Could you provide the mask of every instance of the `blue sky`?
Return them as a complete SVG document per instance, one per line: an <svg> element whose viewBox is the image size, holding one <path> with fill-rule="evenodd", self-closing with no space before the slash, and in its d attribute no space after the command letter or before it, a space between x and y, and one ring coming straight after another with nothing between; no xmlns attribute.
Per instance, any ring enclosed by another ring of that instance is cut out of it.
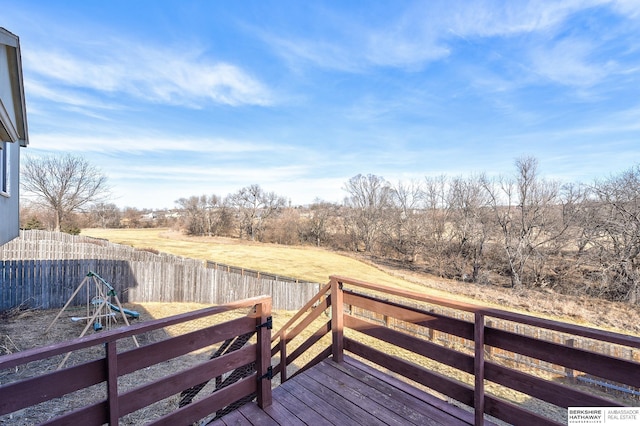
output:
<svg viewBox="0 0 640 426"><path fill-rule="evenodd" d="M83 156L103 170L112 186L113 202L122 207L155 208L173 207L176 198L213 193L224 196L252 183L289 198L294 205L310 203L316 198L339 202L344 198L343 184L356 173L379 175L393 183L443 174L455 176L484 172L490 175L512 174L516 157L536 156L542 176L564 182L588 182L623 171L640 162L640 1L193 1L73 1L0 1L0 25L21 37L30 138L27 155L36 156L69 152Z"/></svg>

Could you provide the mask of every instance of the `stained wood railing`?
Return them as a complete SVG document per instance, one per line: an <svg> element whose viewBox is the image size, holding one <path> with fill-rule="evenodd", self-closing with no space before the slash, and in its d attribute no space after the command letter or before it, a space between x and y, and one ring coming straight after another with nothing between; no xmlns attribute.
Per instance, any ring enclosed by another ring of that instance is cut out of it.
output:
<svg viewBox="0 0 640 426"><path fill-rule="evenodd" d="M636 350L640 347L638 338L425 295L333 275L329 283L271 338L267 320L271 311L271 298L260 297L139 324L78 339L68 342L0 357L0 371L74 351L105 345L104 354L97 359L57 371L0 386L0 417L52 399L99 384L106 384L106 397L51 420L46 424L118 424L121 417L171 396L195 389L215 377L222 383L229 372L243 369L242 378L194 402L193 398L161 418L152 420L150 424L190 424L255 393L260 407L271 405L271 383L266 379L274 372L283 382L330 356L339 363L347 352L404 377L416 386L424 386L474 409L476 425L482 425L487 415L513 424L558 425L564 423L532 407L539 402L561 409L573 406L621 406L626 404L572 383L563 383L556 377L547 377L491 355L494 350L513 352L527 358L549 362L572 370L577 375L586 374L640 389L640 366L637 362L525 335L502 326L502 322L554 331ZM244 336L257 332L257 343L215 357L196 366L127 390L119 389L118 382L123 376L238 336ZM255 307L252 314L127 351L120 351L122 339L243 307ZM451 335L469 344L447 345L436 339L436 332ZM271 359L280 359L271 371ZM427 332L415 333L416 327Z"/></svg>
<svg viewBox="0 0 640 426"><path fill-rule="evenodd" d="M622 406L626 404L571 383L563 383L560 377L544 377L535 370L523 371L523 367L491 355L493 350L509 351L532 359L544 361L606 380L640 389L640 364L635 362L543 340L503 329L492 324L499 321L525 325L623 346L632 350L640 348L640 338L439 298L333 275L329 284L279 331L273 335L271 354L280 359L274 370L283 382L289 378L289 373L297 374L330 355L339 363L345 351L363 358L404 377L418 385L429 388L473 408L476 425L483 425L486 414L513 424L558 425L565 423L545 415L531 406L540 404L555 407L557 412L573 406ZM431 337L435 331L459 337L470 344L457 347L448 347ZM445 308L455 315L436 313L434 307ZM407 329L424 328L426 333L415 334ZM399 350L409 354L403 356L389 354ZM330 333L332 337L329 342L322 338ZM330 319L325 322L323 312Z"/></svg>
<svg viewBox="0 0 640 426"><path fill-rule="evenodd" d="M0 386L0 417L52 399L102 383L106 384L106 398L45 422L52 425L81 424L102 424L117 425L121 417L171 396L195 389L208 381L240 368L245 368L242 378L200 399L181 406L159 418L153 416L149 424L162 425L191 424L249 395L256 394L259 406L264 407L271 405L271 383L260 379L269 375L269 360L270 328L263 325L270 324L271 297L261 296L162 319L154 320L81 338L67 342L20 352L0 357L0 371L19 367L35 361L43 360L65 353L105 345L104 355L98 359L56 371ZM138 371L242 335L257 334L257 343L251 344L178 372L123 392L118 385L119 377ZM130 350L118 352L118 345L124 339L199 319L205 319L227 311L249 307L254 308L249 315L216 324Z"/></svg>

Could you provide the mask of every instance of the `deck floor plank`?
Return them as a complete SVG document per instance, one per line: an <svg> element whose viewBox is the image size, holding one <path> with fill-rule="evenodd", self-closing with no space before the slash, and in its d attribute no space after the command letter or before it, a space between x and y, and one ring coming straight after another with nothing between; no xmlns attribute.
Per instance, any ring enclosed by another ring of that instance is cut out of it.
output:
<svg viewBox="0 0 640 426"><path fill-rule="evenodd" d="M326 368L319 371L345 383L350 388L372 401L377 401L377 405L382 408L370 412L376 412L387 424L391 425L395 424L404 426L408 423L423 426L432 426L441 425L449 417L441 419L437 417L434 419L429 410L422 407L423 402L404 393L378 380L372 380L362 381L363 376L356 377L352 372L344 368L340 368L334 363L325 363ZM450 424L456 424L455 420Z"/></svg>
<svg viewBox="0 0 640 426"><path fill-rule="evenodd" d="M326 426L330 426L334 424L318 414L315 410L300 399L293 395L283 384L278 387L273 393L273 398L278 400L301 420L308 425L312 425L316 424Z"/></svg>
<svg viewBox="0 0 640 426"><path fill-rule="evenodd" d="M372 414L356 404L346 397L350 393L348 388L338 383L331 383L325 379L327 376L321 374L319 380L315 379L311 370L316 370L322 366L318 365L315 369L308 370L307 374L301 375L298 379L303 386L323 401L327 405L332 407L340 413L340 417L344 420L349 419L355 424L360 424L366 426L385 426L385 423ZM351 399L356 399L352 394Z"/></svg>
<svg viewBox="0 0 640 426"><path fill-rule="evenodd" d="M454 406L444 401L413 387L390 376L386 376L384 380L379 379L378 374L374 375L372 373L374 369L363 364L358 361L345 357L346 362L340 365L333 363L334 368L342 369L351 375L358 378L368 385L371 389L376 389L384 393L390 393L392 399L412 408L418 412L422 416L432 419L436 424L457 425L455 424L465 425L474 423L473 413ZM484 422L488 425L492 423Z"/></svg>
<svg viewBox="0 0 640 426"><path fill-rule="evenodd" d="M339 370L332 367L333 363L323 362L316 368L309 371L307 375L319 382L323 382L334 391L338 391L342 397L351 402L365 412L367 417L373 416L375 421L369 424L379 424L386 425L405 426L411 420L400 418L398 413L388 409L384 404L384 400L383 395L375 395L372 399L371 394L366 391L363 383Z"/></svg>
<svg viewBox="0 0 640 426"><path fill-rule="evenodd" d="M254 426L278 426L278 423L268 414L264 411L259 408L256 404L245 404L237 410Z"/></svg>
<svg viewBox="0 0 640 426"><path fill-rule="evenodd" d="M302 384L305 383L304 374L296 376L296 380L290 380L279 386L283 387L306 404L320 416L333 425L340 424L344 424L345 420L345 414L338 409L331 403L329 403L321 398L313 391L314 387L310 389ZM358 424L360 423L353 422L350 424Z"/></svg>
<svg viewBox="0 0 640 426"><path fill-rule="evenodd" d="M291 412L288 408L283 405L275 396L271 406L265 408L264 411L267 414L278 424L282 426L304 426L306 423L299 418L296 413ZM279 391L274 389L274 395Z"/></svg>
<svg viewBox="0 0 640 426"><path fill-rule="evenodd" d="M235 410L227 414L221 418L212 423L216 425L235 426L253 426L249 420L239 411Z"/></svg>
<svg viewBox="0 0 640 426"><path fill-rule="evenodd" d="M318 426L379 425L402 426L406 425L457 426L473 424L473 414L415 388L349 357L345 357L344 363L336 363L327 359L314 367L290 379L273 390L273 404L262 411L253 401L211 424L216 426L243 425L268 425L296 426L307 425Z"/></svg>

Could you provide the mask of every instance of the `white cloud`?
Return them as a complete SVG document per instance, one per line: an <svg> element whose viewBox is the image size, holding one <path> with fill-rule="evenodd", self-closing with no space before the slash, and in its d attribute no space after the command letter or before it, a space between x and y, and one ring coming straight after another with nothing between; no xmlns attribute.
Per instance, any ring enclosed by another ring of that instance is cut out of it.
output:
<svg viewBox="0 0 640 426"><path fill-rule="evenodd" d="M636 0L615 0L611 3L613 4L613 8L621 14L631 18L640 18L640 3Z"/></svg>
<svg viewBox="0 0 640 426"><path fill-rule="evenodd" d="M309 169L302 165L270 166L259 168L248 165L240 167L236 164L221 164L214 167L172 164L160 165L141 164L133 169L129 167L119 167L114 163L111 169L110 176L116 179L137 180L169 180L175 182L209 182L213 179L223 180L227 182L247 182L242 185L260 182L266 184L294 178L304 175Z"/></svg>
<svg viewBox="0 0 640 426"><path fill-rule="evenodd" d="M517 35L519 34L551 31L563 22L574 12L603 1L577 0L554 1L550 2L544 0L538 1L485 1L459 4L453 12L445 15L444 20L454 33L464 36L479 36L484 37Z"/></svg>
<svg viewBox="0 0 640 426"><path fill-rule="evenodd" d="M219 138L185 137L172 137L165 135L158 135L144 134L137 136L118 128L121 133L110 135L106 134L89 136L82 131L77 135L65 133L30 133L31 147L49 151L115 153L122 153L133 152L137 153L148 152L169 152L173 151L206 153L235 154L258 152L285 152L293 148L271 143L261 143ZM129 136L122 136L125 132Z"/></svg>
<svg viewBox="0 0 640 426"><path fill-rule="evenodd" d="M364 63L359 55L353 55L353 52L346 46L330 41L314 39L294 38L287 36L280 36L258 31L257 33L271 48L294 68L297 68L300 63L305 64L309 64L327 69L331 69L348 72L359 72L363 70Z"/></svg>
<svg viewBox="0 0 640 426"><path fill-rule="evenodd" d="M270 105L274 100L268 88L238 66L208 58L200 51L180 46L170 48L137 44L122 40L113 39L94 42L90 45L68 44L66 50L45 48L24 50L23 57L25 72L34 75L43 84L47 83L48 91L35 91L36 95L56 99L56 94L69 88L86 89L122 95L130 95L146 101L196 107L208 102L232 105Z"/></svg>
<svg viewBox="0 0 640 426"><path fill-rule="evenodd" d="M576 13L597 6L610 7L627 19L640 14L640 3L632 1L588 0L541 1L417 2L404 10L392 11L382 25L370 24L358 15L340 19L324 19L324 33L312 36L287 33L278 34L256 31L260 37L292 65L309 64L323 68L349 72L362 72L373 66L395 67L413 70L420 69L431 62L441 60L452 54L453 40L460 39L499 37L503 38L529 34L550 40L562 29L562 25ZM574 53L564 66L566 77L559 73L554 77L563 82L570 80L577 72L582 79L593 72L585 68Z"/></svg>
<svg viewBox="0 0 640 426"><path fill-rule="evenodd" d="M586 40L563 39L546 48L539 48L532 52L532 64L536 73L552 81L566 85L575 86L591 86L599 82L611 71L614 64L610 63L602 65L591 60L590 56L595 47Z"/></svg>
<svg viewBox="0 0 640 426"><path fill-rule="evenodd" d="M25 82L25 91L28 98L40 99L44 99L69 106L76 107L90 107L95 109L114 110L122 107L104 102L104 100L98 98L84 93L80 93L76 90L56 87L52 89L52 86L35 79L27 79Z"/></svg>

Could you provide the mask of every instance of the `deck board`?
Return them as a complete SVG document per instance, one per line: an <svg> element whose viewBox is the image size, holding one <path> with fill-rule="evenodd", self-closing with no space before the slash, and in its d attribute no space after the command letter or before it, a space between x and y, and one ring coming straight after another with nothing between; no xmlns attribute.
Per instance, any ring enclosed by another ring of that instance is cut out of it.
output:
<svg viewBox="0 0 640 426"><path fill-rule="evenodd" d="M364 373L358 374L356 370L345 365L327 364L333 367L320 370L323 374L328 374L342 381L354 391L358 393L381 408L371 408L373 412L377 412L385 423L391 425L405 425L409 424L433 426L443 424L450 420L448 414L432 413L432 406L427 406L421 401L382 381L373 378ZM454 419L451 423L457 423Z"/></svg>
<svg viewBox="0 0 640 426"><path fill-rule="evenodd" d="M398 419L398 414L384 406L385 399L385 395L373 395L367 391L371 389L358 380L333 367L331 364L327 363L315 369L311 369L308 374L312 378L321 383L325 383L333 389L339 389L342 397L364 412L363 418L373 417L372 421L365 424L372 424L404 426L408 423Z"/></svg>
<svg viewBox="0 0 640 426"><path fill-rule="evenodd" d="M314 373L310 371L308 373L300 376L298 380L309 392L313 393L315 397L319 398L325 405L323 410L326 410L328 406L332 407L332 416L337 416L338 420L343 422L347 420L354 424L377 426L383 426L386 424L370 413L350 400L349 389L343 385L338 384L334 386L331 382L315 380L311 375Z"/></svg>
<svg viewBox="0 0 640 426"><path fill-rule="evenodd" d="M296 414L290 411L278 400L274 400L271 406L265 408L264 411L267 414L278 424L282 426L302 426L307 424L300 419ZM246 404L249 405L254 405L257 409L257 405L253 404Z"/></svg>
<svg viewBox="0 0 640 426"><path fill-rule="evenodd" d="M246 419L248 419L253 426L278 426L279 423L270 417L267 413L262 410L255 404L245 404L236 411L240 412Z"/></svg>
<svg viewBox="0 0 640 426"><path fill-rule="evenodd" d="M347 356L342 364L326 360L305 372L294 377L277 387L273 392L273 404L261 411L254 402L248 404L216 421L212 425L220 426L231 425L283 425L288 426L311 425L390 425L394 426L409 425L440 425L453 426L473 424L473 414L447 403L369 367Z"/></svg>

